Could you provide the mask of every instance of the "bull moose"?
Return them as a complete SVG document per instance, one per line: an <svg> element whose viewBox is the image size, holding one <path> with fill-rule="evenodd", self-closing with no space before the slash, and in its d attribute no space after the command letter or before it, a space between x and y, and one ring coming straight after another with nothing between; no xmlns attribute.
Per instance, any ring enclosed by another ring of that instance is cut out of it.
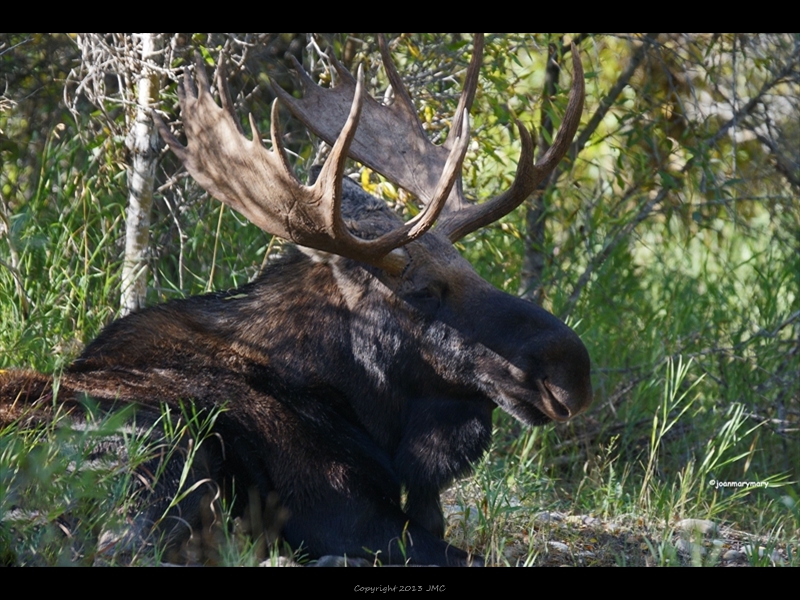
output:
<svg viewBox="0 0 800 600"><path fill-rule="evenodd" d="M221 58L216 72L221 106L214 100L204 65L187 68L179 93L186 143L182 144L159 117L154 116L161 135L192 177L207 191L265 231L297 244L242 289L177 300L134 313L109 324L60 377L57 402L79 414L86 398L105 407L135 404L137 425L155 422L161 407L190 403L199 411L224 406L213 425L215 444L207 444L191 466L195 492L165 513L163 498L175 493L185 454L175 452L154 489L145 490L120 545L159 538L176 549L203 524L203 500L236 482L236 490L254 490L258 498L276 497L288 516L281 528L283 540L312 559L328 555L369 558L378 553L382 562L445 565L481 564L481 560L447 544L439 492L468 471L490 445L493 409L499 407L527 425L566 420L583 411L592 400L589 353L577 335L559 319L534 304L499 291L480 278L452 243L513 211L538 187L564 156L578 128L584 97L583 73L576 48L572 49L574 75L565 116L548 152L534 165L532 134L518 121L522 149L515 180L507 191L481 204L464 198L460 171L468 143L468 118L481 66L483 38L478 35L451 131L442 146L428 141L382 36L379 40L384 66L394 92L394 103L385 106L365 94L362 69L355 77L332 57L340 82L327 89L317 86L298 64L305 95L298 100L276 86L271 121L272 151L265 147L251 115L252 140L245 135L235 115ZM278 115L278 102L331 147L330 155L309 186L298 182L284 153ZM53 403L53 379L27 370L0 373L0 421L7 422ZM389 207L343 175L348 156L366 165L413 194L423 206L418 216L404 223Z"/></svg>

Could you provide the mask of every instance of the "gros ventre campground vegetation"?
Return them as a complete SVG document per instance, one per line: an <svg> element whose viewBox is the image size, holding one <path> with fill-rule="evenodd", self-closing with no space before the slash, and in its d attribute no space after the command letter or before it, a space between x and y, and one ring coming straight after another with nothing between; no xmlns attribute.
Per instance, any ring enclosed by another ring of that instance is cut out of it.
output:
<svg viewBox="0 0 800 600"><path fill-rule="evenodd" d="M668 34L489 34L472 114L472 139L464 169L464 184L472 198L492 197L513 179L520 148L514 118L537 131L537 157L545 152L563 115L571 74L571 42L580 53L586 80L586 106L569 156L536 194L510 216L461 240L457 246L483 277L501 289L537 302L573 327L590 351L595 402L586 414L566 424L528 429L496 410L494 444L473 475L444 494L449 540L484 556L490 565L800 565L800 119L800 35ZM326 85L332 76L328 47L350 68L363 63L371 95L381 99L388 85L374 34L238 34L0 34L0 369L27 368L58 374L107 323L132 309L206 291L232 289L253 279L283 245L204 193L162 146L152 170L151 197L137 197L136 135L142 125L142 94L171 120L177 119L176 81L194 48L211 69L223 48L234 63L228 70L238 114L252 113L262 132L268 130L273 84L296 90L292 57ZM135 468L153 452L144 440L130 439L128 464L84 469L94 436L119 432L126 415L98 416L96 429L77 431L64 424L11 424L0 431L0 565L115 564L102 547L103 531L123 526ZM442 141L448 132L473 43L470 35L392 34L389 47L432 140ZM229 521L219 532L219 564L257 564L285 550ZM323 150L318 139L281 112L287 146L296 172L305 175ZM404 192L355 162L350 171L366 189L394 204L407 220L419 210ZM165 434L170 443L207 436L214 415L195 415L188 406ZM161 557L145 552L123 560L150 565ZM143 218L133 219L135 202L144 202Z"/></svg>

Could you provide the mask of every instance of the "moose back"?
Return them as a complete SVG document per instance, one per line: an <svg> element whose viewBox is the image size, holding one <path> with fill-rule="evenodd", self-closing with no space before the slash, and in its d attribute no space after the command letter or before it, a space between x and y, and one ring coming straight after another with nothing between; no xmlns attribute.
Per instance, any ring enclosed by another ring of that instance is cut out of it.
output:
<svg viewBox="0 0 800 600"><path fill-rule="evenodd" d="M143 497L123 545L159 540L175 549L203 526L203 503L234 481L237 490L254 490L259 498L276 498L288 516L280 531L286 542L313 558L329 555L371 558L377 553L382 562L450 565L481 564L481 560L445 543L440 491L469 470L490 445L492 411L498 406L528 426L567 420L586 408L592 399L589 354L575 332L543 309L497 290L479 276L454 248L453 242L510 212L536 189L563 157L577 129L583 105L583 76L576 48L572 48L574 76L566 115L549 151L534 165L531 134L518 122L522 149L516 178L508 191L479 205L463 197L460 169L468 143L468 116L480 70L483 39L478 35L451 133L441 147L428 141L383 38L379 39L385 67L395 95L393 104L385 106L364 94L362 71L355 78L332 58L341 82L330 89L318 88L298 65L305 92L299 100L276 88L276 94L295 116L333 148L312 185L301 185L288 165L281 142L276 99L272 112L272 151L265 148L251 116L252 140L245 136L232 109L222 58L216 74L221 106L214 100L204 67L187 68L180 94L186 146L155 116L162 136L198 184L264 230L298 244L248 285L237 290L174 301L135 313L110 324L61 375L58 402L79 414L85 397L104 406L135 403L139 422L155 419L163 406L179 407L188 402L201 411L224 407L214 423L215 444L208 444L191 468L196 491L166 514L162 499L177 491L177 476L165 476ZM347 157L363 163L414 194L424 206L418 216L405 224L389 207L343 176ZM22 370L0 373L0 416L7 422L53 399L51 378ZM166 472L179 474L184 466L178 452Z"/></svg>

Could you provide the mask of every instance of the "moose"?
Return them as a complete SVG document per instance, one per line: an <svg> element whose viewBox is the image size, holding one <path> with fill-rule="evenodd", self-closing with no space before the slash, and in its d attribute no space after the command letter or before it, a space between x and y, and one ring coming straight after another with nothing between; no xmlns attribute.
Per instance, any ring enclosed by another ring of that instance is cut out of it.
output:
<svg viewBox="0 0 800 600"><path fill-rule="evenodd" d="M59 378L58 403L79 412L86 397L103 406L135 405L137 423L155 421L161 407L190 403L200 411L223 407L214 424L215 444L207 444L191 466L197 490L172 510L179 519L163 519L163 498L175 492L183 454L174 454L163 478L144 496L124 543L160 538L175 548L202 525L204 489L254 490L259 498L275 497L288 516L280 529L283 540L312 559L327 556L378 558L384 563L446 565L482 564L482 559L447 544L440 492L469 471L490 445L493 411L497 406L528 426L565 421L585 410L592 400L589 354L578 336L556 317L532 303L499 291L479 276L454 247L455 241L511 212L533 193L564 156L578 128L584 97L583 72L576 48L572 48L574 76L565 116L549 150L534 164L532 134L517 121L522 151L511 188L481 204L465 198L460 174L469 139L469 118L482 60L483 37L478 34L451 130L442 146L429 142L383 37L378 42L395 101L387 106L366 95L362 68L355 77L332 56L339 82L330 88L319 87L298 63L297 68L305 93L298 100L276 86L271 115L271 150L265 147L251 114L249 140L235 114L221 58L216 77L221 106L215 101L204 65L188 68L179 91L185 146L158 116L153 116L162 137L200 186L263 230L295 244L241 289L176 300L134 313L109 324ZM307 186L299 181L287 161L279 128L279 103L332 148L326 161ZM51 377L23 370L0 373L0 421L6 422L53 401L54 389ZM415 196L423 207L419 214L407 222L343 174L348 157L366 165Z"/></svg>

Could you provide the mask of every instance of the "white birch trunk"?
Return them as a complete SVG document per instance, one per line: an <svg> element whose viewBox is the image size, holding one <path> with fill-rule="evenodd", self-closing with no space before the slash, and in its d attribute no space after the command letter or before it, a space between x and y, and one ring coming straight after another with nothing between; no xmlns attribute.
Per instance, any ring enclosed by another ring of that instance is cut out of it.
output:
<svg viewBox="0 0 800 600"><path fill-rule="evenodd" d="M121 314L125 315L144 307L146 294L148 273L147 263L149 243L150 218L153 196L157 155L157 133L150 115L150 109L157 102L159 93L159 80L157 72L149 66L158 64L163 46L162 34L143 33L134 35L141 40L142 58L142 68L138 82L136 115L126 142L131 154L131 162L128 173L129 194L126 215L126 237L121 286Z"/></svg>

